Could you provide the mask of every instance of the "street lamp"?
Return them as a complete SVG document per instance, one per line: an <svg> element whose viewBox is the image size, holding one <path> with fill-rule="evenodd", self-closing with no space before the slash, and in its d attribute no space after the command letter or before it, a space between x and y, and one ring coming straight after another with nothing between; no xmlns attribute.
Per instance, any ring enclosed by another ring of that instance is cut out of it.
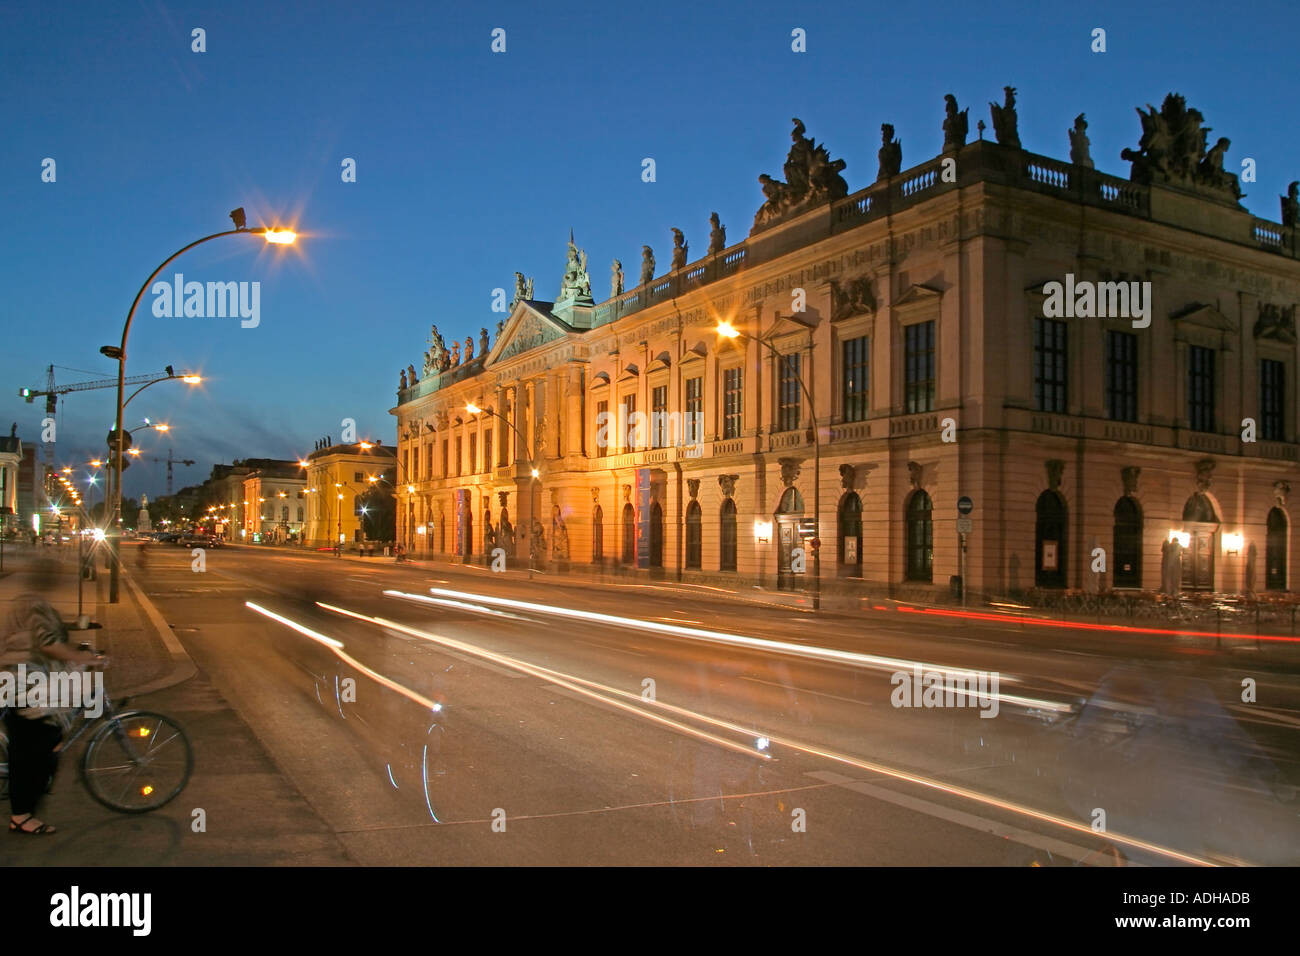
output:
<svg viewBox="0 0 1300 956"><path fill-rule="evenodd" d="M128 400L124 400L126 350L129 333L137 307L156 277L174 260L192 248L217 238L233 235L261 236L266 242L281 245L292 244L296 238L294 231L271 228L248 229L242 207L231 212L231 218L236 228L207 236L189 243L165 259L149 276L141 286L127 314L122 333L120 345L100 348L102 353L118 362L119 367L116 409L115 442L116 452L113 464L113 486L110 546L112 557L109 602L119 603L120 555L120 536L118 532L121 511L122 491L121 483L124 447L123 434L123 413ZM195 378L195 384L202 379L192 373L182 379Z"/></svg>
<svg viewBox="0 0 1300 956"><path fill-rule="evenodd" d="M795 371L789 361L789 357L778 350L766 339L741 332L729 321L719 321L716 330L718 336L732 340L742 338L756 342L768 349L798 381L808 403L814 441L814 535L812 540L813 558L813 609L820 610L820 576L820 437L813 398L802 375Z"/></svg>

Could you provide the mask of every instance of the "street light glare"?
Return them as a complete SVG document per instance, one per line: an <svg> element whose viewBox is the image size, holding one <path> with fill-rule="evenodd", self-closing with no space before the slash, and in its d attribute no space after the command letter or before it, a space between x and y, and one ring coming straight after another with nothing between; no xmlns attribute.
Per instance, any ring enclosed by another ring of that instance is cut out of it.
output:
<svg viewBox="0 0 1300 956"><path fill-rule="evenodd" d="M198 375L187 375L182 377L182 381L187 384L191 384L192 385L202 383L202 377Z"/></svg>
<svg viewBox="0 0 1300 956"><path fill-rule="evenodd" d="M161 423L154 426L158 431L165 432L169 430L169 424Z"/></svg>
<svg viewBox="0 0 1300 956"><path fill-rule="evenodd" d="M480 414L482 410L479 407L472 403L468 403L466 407L468 413L473 415Z"/></svg>
<svg viewBox="0 0 1300 956"><path fill-rule="evenodd" d="M289 230L266 229L263 234L267 242L278 244L293 244L296 239L296 233Z"/></svg>
<svg viewBox="0 0 1300 956"><path fill-rule="evenodd" d="M728 321L721 321L716 328L716 333L725 338L732 339L738 338L741 333Z"/></svg>
<svg viewBox="0 0 1300 956"><path fill-rule="evenodd" d="M539 469L534 468L530 471L533 478L539 478L540 474Z"/></svg>

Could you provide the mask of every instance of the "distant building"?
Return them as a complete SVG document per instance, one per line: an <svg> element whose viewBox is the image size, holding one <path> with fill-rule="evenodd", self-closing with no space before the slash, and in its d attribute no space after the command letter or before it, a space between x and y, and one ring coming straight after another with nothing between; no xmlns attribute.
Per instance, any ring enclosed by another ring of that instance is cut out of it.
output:
<svg viewBox="0 0 1300 956"><path fill-rule="evenodd" d="M21 439L17 438L15 429L10 436L0 436L0 534L9 535L20 530L31 531L30 523L23 525L23 517L20 511L19 478L22 467L24 451Z"/></svg>
<svg viewBox="0 0 1300 956"><path fill-rule="evenodd" d="M266 543L299 542L306 523L306 478L301 467L295 462L285 462L283 467L264 467L256 469L244 477L242 486L246 507L248 539Z"/></svg>
<svg viewBox="0 0 1300 956"><path fill-rule="evenodd" d="M307 456L308 465L306 470L307 522L304 543L314 547L331 546L337 542L351 544L362 540L363 518L362 509L373 485L376 489L374 498L391 497L391 478L396 451L391 445L359 443L331 445L318 449Z"/></svg>

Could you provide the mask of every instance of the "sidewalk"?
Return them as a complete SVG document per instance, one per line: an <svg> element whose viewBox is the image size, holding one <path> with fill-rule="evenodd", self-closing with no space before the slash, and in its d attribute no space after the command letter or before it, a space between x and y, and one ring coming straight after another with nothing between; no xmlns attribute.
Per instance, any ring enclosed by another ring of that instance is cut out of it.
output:
<svg viewBox="0 0 1300 956"><path fill-rule="evenodd" d="M104 679L110 699L132 695L131 707L164 713L178 721L189 733L195 756L194 773L186 790L163 809L144 815L121 815L96 804L80 781L79 763L89 730L62 759L52 793L42 803L37 815L60 829L48 838L0 834L0 866L237 865L353 865L342 844L267 755L250 729L196 667L157 610L131 581L129 564L122 579L121 603L107 604L108 574L100 563L98 581L82 581L83 611L104 628L81 632L92 645L112 658ZM70 622L77 617L76 549L6 545L4 567L0 574L0 627L6 627L14 598L30 590L41 594ZM197 817L205 818L206 829L196 833Z"/></svg>

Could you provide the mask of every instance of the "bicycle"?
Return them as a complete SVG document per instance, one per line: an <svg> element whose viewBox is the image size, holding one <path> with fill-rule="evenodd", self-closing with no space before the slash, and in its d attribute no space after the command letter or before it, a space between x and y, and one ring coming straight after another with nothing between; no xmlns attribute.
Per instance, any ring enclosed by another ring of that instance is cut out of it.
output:
<svg viewBox="0 0 1300 956"><path fill-rule="evenodd" d="M167 716L151 711L125 709L131 698L124 698L116 708L105 692L102 713L93 718L83 709L58 746L64 752L94 725L100 725L90 737L80 762L81 780L92 797L102 805L117 812L132 814L146 813L163 807L181 793L188 783L193 770L193 748L184 729ZM0 723L0 788L7 797L9 770L8 739Z"/></svg>

